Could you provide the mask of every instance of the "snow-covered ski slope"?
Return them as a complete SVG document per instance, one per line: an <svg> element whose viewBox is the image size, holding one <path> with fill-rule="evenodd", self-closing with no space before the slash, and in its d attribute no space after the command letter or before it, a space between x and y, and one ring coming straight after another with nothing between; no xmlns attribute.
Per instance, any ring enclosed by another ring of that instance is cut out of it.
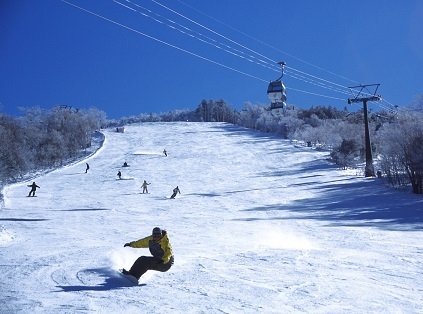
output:
<svg viewBox="0 0 423 314"><path fill-rule="evenodd" d="M126 126L125 133L116 133L114 129L104 131L106 139L102 148L88 159L34 179L40 187L35 198L28 197L30 181L6 187L4 191L4 206L0 211L0 313L364 313L423 313L423 197L386 188L379 179L358 177L338 169L326 161L328 153L294 145L277 137L222 123L146 123ZM141 285L133 286L116 272L120 268L129 268L139 255L150 255L147 249L123 248L124 243L149 235L155 225L167 229L175 257L175 264L168 273L148 272L141 280ZM141 185L144 179L149 183L149 194L142 194ZM174 199L168 199L177 184L182 192ZM90 170L85 175L85 162L89 162ZM122 181L116 177L119 169L122 173ZM131 167L121 168L126 160ZM166 148L168 157L161 152Z"/></svg>

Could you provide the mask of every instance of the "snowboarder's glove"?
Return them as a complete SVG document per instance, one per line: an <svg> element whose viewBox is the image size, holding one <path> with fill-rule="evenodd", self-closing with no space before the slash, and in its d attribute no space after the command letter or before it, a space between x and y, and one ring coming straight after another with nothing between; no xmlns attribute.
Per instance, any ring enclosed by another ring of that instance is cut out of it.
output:
<svg viewBox="0 0 423 314"><path fill-rule="evenodd" d="M125 242L124 247L126 247L130 246L130 243L126 243Z"/></svg>

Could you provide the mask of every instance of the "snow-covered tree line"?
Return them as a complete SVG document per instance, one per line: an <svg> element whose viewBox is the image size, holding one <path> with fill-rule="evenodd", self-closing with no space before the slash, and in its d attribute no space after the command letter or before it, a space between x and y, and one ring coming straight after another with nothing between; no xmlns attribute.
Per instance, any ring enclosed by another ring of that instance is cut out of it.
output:
<svg viewBox="0 0 423 314"><path fill-rule="evenodd" d="M227 122L257 130L277 134L284 138L301 141L307 145L330 150L332 160L343 168L356 167L365 160L364 115L361 107L355 112L349 112L345 107L343 111L332 107L315 106L309 109L295 108L288 108L284 111L271 111L264 106L247 103L240 112L234 111L232 117L229 113ZM423 95L421 95L407 108L395 111L389 111L369 112L369 123L371 144L375 165L386 181L394 187L411 186L414 193L422 194L423 154L423 105Z"/></svg>
<svg viewBox="0 0 423 314"><path fill-rule="evenodd" d="M328 107L313 107L309 109L288 109L284 112L273 112L260 105L246 104L236 118L236 124L256 130L278 134L282 137L293 140L302 141L305 145L319 147L331 151L330 155L333 161L344 169L362 164L365 159L364 115L361 107L355 112ZM411 186L413 193L423 194L423 184L422 180L423 168L423 94L408 108L394 111L369 112L369 125L372 151L375 165L384 179L394 187L402 187Z"/></svg>
<svg viewBox="0 0 423 314"><path fill-rule="evenodd" d="M268 106L245 103L242 110L234 110L223 100L202 100L195 110L186 109L169 111L164 113L152 113L122 118L118 120L106 120L105 113L96 109L76 111L68 108L56 107L49 111L37 109L27 109L24 116L17 119L0 114L0 174L4 181L18 177L29 171L61 165L78 154L91 144L91 133L101 127L113 127L142 122L162 122L183 121L206 122L227 122L255 130L275 134L287 139L299 141L306 145L329 150L332 160L342 168L355 167L363 162L365 155L364 122L362 109L359 105L356 112L351 112L346 108L340 110L333 107L316 106L308 109L289 107L285 110L271 111ZM414 193L422 193L423 155L423 118L423 94L408 108L392 112L382 111L369 113L370 134L373 154L376 166L388 183L395 187L412 186Z"/></svg>
<svg viewBox="0 0 423 314"><path fill-rule="evenodd" d="M42 110L38 108L23 109L23 117L16 118L0 113L0 171L1 183L7 183L18 179L28 173L44 169L60 166L81 155L91 144L93 131L98 130L105 121L105 113L96 109L82 110L75 110L71 108L58 106L50 110Z"/></svg>

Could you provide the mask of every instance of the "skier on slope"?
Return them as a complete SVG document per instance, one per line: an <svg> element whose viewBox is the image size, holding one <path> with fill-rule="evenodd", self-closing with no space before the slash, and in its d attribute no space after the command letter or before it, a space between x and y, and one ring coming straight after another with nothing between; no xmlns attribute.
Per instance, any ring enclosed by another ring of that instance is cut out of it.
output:
<svg viewBox="0 0 423 314"><path fill-rule="evenodd" d="M133 264L129 271L123 268L122 274L131 275L138 279L148 270L153 270L163 272L168 271L174 263L174 259L171 246L166 230L162 230L158 227L155 227L152 232L152 235L146 237L136 241L134 241L124 244L124 247L141 248L149 248L150 252L153 256L140 256Z"/></svg>
<svg viewBox="0 0 423 314"><path fill-rule="evenodd" d="M36 189L39 188L41 188L34 182L30 185L27 186L30 187L31 187L31 191L29 193L28 197L30 197L32 193L33 198L35 195Z"/></svg>
<svg viewBox="0 0 423 314"><path fill-rule="evenodd" d="M177 193L181 194L180 193L180 191L178 185L174 190L173 188L173 193L170 198L173 199L176 197Z"/></svg>
<svg viewBox="0 0 423 314"><path fill-rule="evenodd" d="M147 183L145 179L141 187L143 188L143 192L142 192L143 194L146 193L148 194L148 191L147 186L151 184L152 183Z"/></svg>

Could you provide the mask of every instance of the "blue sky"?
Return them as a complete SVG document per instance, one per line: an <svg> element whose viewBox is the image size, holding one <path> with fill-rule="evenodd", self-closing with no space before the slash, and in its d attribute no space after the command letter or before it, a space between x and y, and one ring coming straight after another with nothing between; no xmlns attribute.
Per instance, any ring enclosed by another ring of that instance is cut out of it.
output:
<svg viewBox="0 0 423 314"><path fill-rule="evenodd" d="M58 104L81 108L96 107L105 111L110 118L187 108L194 110L203 99L223 99L234 108L241 109L244 103L265 104L269 103L266 92L268 82L280 76L278 60L288 63L283 80L287 88L288 103L306 108L316 105L346 107L355 112L361 105L347 105L347 98L352 97L347 87L362 84L381 83L378 92L385 99L380 103L372 103L370 107L376 110L396 105L404 106L413 101L415 96L423 93L423 1L365 0L352 1L336 0L315 1L311 0L288 1L276 0L220 0L210 1L188 0L115 0L71 0L67 3L60 0L1 0L0 7L0 106L2 112L18 116L18 107L38 106L49 109Z"/></svg>

